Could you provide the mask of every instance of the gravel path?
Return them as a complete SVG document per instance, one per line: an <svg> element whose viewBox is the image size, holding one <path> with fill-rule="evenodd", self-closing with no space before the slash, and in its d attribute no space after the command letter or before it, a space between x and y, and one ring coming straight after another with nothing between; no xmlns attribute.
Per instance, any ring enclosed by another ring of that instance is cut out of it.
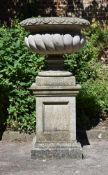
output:
<svg viewBox="0 0 108 175"><path fill-rule="evenodd" d="M108 175L108 141L93 141L88 145L83 147L83 151L86 156L83 160L71 160L67 159L57 160L31 160L30 157L31 143L27 143L23 142L21 143L17 142L13 142L1 141L0 144L0 175Z"/></svg>

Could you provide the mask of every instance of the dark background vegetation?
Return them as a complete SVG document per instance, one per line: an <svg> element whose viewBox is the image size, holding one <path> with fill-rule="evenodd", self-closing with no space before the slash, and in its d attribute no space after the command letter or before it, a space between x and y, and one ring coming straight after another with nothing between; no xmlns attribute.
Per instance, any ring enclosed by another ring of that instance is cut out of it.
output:
<svg viewBox="0 0 108 175"><path fill-rule="evenodd" d="M91 21L94 19L101 22L102 23L107 23L108 21L108 4L107 0L101 1L103 0L91 0L89 3L89 0L85 1L81 0L58 0L57 2L53 0L0 0L0 23L3 24L5 23L6 24L10 25L15 18L19 19L20 20L30 17L36 16L51 16L66 15L64 16L74 15L78 17L83 17ZM63 5L67 7L63 8ZM61 13L58 12L61 11Z"/></svg>

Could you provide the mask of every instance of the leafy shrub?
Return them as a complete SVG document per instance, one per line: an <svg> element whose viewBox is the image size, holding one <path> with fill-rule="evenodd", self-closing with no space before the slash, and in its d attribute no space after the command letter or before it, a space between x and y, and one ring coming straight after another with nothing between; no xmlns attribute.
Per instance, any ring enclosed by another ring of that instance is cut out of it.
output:
<svg viewBox="0 0 108 175"><path fill-rule="evenodd" d="M16 24L15 26L11 28L1 27L0 30L0 89L2 93L1 95L2 97L0 103L1 108L0 113L0 122L4 121L8 116L7 123L8 127L10 127L15 130L19 130L27 132L32 132L35 128L35 117L34 113L35 105L34 98L31 94L31 93L28 89L34 80L39 70L43 67L44 63L44 57L41 57L30 52L26 48L24 44L24 37L28 34L19 26L21 25ZM6 103L5 101L6 98Z"/></svg>
<svg viewBox="0 0 108 175"><path fill-rule="evenodd" d="M65 65L67 69L73 73L76 77L78 82L84 82L91 78L94 79L98 78L99 71L100 67L100 64L98 58L100 58L103 50L108 46L108 29L106 28L104 29L97 25L95 26L97 27L92 27L87 31L83 33L86 35L86 39L87 41L85 47L79 52L75 54L70 55L66 55L65 60Z"/></svg>
<svg viewBox="0 0 108 175"><path fill-rule="evenodd" d="M67 69L71 71L76 77L78 83L82 84L82 88L78 96L77 101L77 109L78 109L77 113L78 119L77 118L77 123L79 127L83 126L85 128L90 128L94 126L99 122L100 118L105 118L103 117L108 116L108 80L107 73L108 67L107 65L103 65L99 60L101 56L103 49L107 47L108 43L108 29L103 29L96 25L95 27L91 27L87 32L85 32L87 40L87 44L86 45L79 53L71 55L66 55L65 61L65 65Z"/></svg>
<svg viewBox="0 0 108 175"><path fill-rule="evenodd" d="M88 42L85 48L80 52L72 55L66 56L65 64L67 69L73 73L76 77L77 81L81 83L86 81L91 78L94 79L96 79L98 77L98 73L96 69L96 67L99 65L96 63L96 59L97 59L99 53L99 49L98 48L94 48L93 44L90 42ZM95 62L97 65L94 65Z"/></svg>
<svg viewBox="0 0 108 175"><path fill-rule="evenodd" d="M91 79L86 82L82 84L82 89L81 89L79 94L77 98L77 106L78 112L77 110L78 118L78 123L77 121L79 127L83 127L82 126L87 129L89 129L94 126L98 124L101 117L104 120L108 113L108 84L107 82L103 80L103 81L98 79L96 80L91 80Z"/></svg>
<svg viewBox="0 0 108 175"><path fill-rule="evenodd" d="M0 124L0 128L6 124L9 128L30 133L35 130L35 101L33 96L28 89L34 80L37 74L41 69L44 65L44 57L34 54L27 49L24 44L24 37L28 34L20 27L21 26L17 24L10 28L0 27L0 93L0 122L3 124ZM93 27L85 33L87 38L87 43L83 50L77 54L71 55L65 55L65 67L75 75L77 80L82 86L80 93L77 100L78 102L78 124L79 126L83 125L88 128L100 118L103 114L108 112L108 94L107 83L108 79L103 72L103 66L99 63L98 59L103 50L106 46L108 42L108 29L102 29L97 26L95 28Z"/></svg>

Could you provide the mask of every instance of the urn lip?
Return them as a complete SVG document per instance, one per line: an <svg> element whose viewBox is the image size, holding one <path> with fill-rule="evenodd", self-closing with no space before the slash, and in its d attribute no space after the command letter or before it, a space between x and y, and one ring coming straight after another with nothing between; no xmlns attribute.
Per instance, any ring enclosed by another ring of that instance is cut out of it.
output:
<svg viewBox="0 0 108 175"><path fill-rule="evenodd" d="M53 31L57 32L58 30L58 32L63 31L61 32L70 31L79 31L83 28L89 27L90 23L88 20L80 18L72 17L32 17L34 18L29 18L24 20L20 23L22 27L26 28L25 29L30 31L31 32L55 32Z"/></svg>

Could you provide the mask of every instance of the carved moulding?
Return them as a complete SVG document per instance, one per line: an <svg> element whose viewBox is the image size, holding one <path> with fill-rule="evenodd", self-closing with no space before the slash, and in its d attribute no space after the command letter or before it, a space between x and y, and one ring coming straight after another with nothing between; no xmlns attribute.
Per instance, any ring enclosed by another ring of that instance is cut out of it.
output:
<svg viewBox="0 0 108 175"><path fill-rule="evenodd" d="M25 37L25 44L26 44L28 48L37 53L46 55L57 54L63 54L76 52L78 51L84 46L85 42L85 38L81 33L81 29L86 27L89 26L89 21L88 21L84 19L68 17L44 17L40 18L29 18L25 20L22 21L21 24L25 29L29 30L31 34L27 37Z"/></svg>
<svg viewBox="0 0 108 175"><path fill-rule="evenodd" d="M40 54L63 54L75 52L82 48L84 46L85 42L85 37L81 35L63 34L65 35L61 34L37 34L35 35L30 35L27 37L25 37L25 43L29 49L30 48L33 51Z"/></svg>

